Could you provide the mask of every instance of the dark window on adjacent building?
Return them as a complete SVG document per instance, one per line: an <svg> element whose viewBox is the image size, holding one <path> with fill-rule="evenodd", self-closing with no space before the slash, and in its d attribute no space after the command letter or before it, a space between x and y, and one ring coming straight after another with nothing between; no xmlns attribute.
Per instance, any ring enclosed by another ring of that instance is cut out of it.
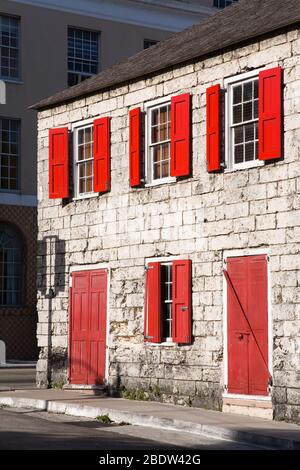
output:
<svg viewBox="0 0 300 470"><path fill-rule="evenodd" d="M239 0L214 0L213 5L214 7L219 8L224 8L231 5L232 4L237 2Z"/></svg>
<svg viewBox="0 0 300 470"><path fill-rule="evenodd" d="M19 181L18 175L20 155L20 121L14 119L0 118L0 190L14 191L19 189Z"/></svg>
<svg viewBox="0 0 300 470"><path fill-rule="evenodd" d="M11 16L0 15L0 78L5 79L18 79L20 75L19 66L19 19Z"/></svg>
<svg viewBox="0 0 300 470"><path fill-rule="evenodd" d="M99 55L99 33L86 30L84 30L68 27L68 86L72 86L79 83L93 75L98 73Z"/></svg>
<svg viewBox="0 0 300 470"><path fill-rule="evenodd" d="M160 41L154 40L145 39L144 42L144 49L146 49L158 43Z"/></svg>
<svg viewBox="0 0 300 470"><path fill-rule="evenodd" d="M0 306L17 306L22 304L22 273L23 243L21 237L15 229L9 225L4 223L0 223Z"/></svg>

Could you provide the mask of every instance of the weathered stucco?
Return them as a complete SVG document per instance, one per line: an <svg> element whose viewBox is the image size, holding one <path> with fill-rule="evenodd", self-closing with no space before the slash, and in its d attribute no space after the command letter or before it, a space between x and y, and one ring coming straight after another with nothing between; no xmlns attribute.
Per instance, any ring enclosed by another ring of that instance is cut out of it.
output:
<svg viewBox="0 0 300 470"><path fill-rule="evenodd" d="M299 295L300 209L300 170L299 155L300 133L299 109L300 101L300 31L292 30L231 51L168 71L146 79L39 113L38 211L39 225L39 310L38 340L41 350L36 382L42 387L47 384L48 332L52 332L50 347L52 361L48 371L48 377L53 382L67 381L68 317L69 274L71 265L87 265L95 263L108 263L110 271L108 351L109 355L108 384L142 389L155 399L216 409L221 409L223 378L223 290L222 263L224 250L244 250L265 249L269 256L273 342L273 373L274 383L272 394L275 418L300 422L300 299ZM224 78L263 66L271 67L281 65L284 71L284 159L261 167L224 174L207 174L205 158L205 92L207 87L216 83L224 84ZM193 176L187 179L155 187L134 189L129 187L128 162L128 111L137 105L143 108L148 101L175 93L192 93L192 150ZM65 125L96 116L111 116L111 192L88 199L64 202L48 199L48 130L52 127ZM144 268L147 257L179 255L191 258L193 274L193 344L186 346L152 346L143 342ZM46 238L53 235L55 256L46 255ZM49 287L54 285L55 297L49 300ZM50 330L48 320L52 311Z"/></svg>

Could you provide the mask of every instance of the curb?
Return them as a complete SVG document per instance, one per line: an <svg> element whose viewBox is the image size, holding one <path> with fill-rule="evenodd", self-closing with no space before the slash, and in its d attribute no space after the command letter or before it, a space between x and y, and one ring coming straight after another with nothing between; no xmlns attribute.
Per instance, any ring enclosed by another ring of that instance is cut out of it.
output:
<svg viewBox="0 0 300 470"><path fill-rule="evenodd" d="M94 419L98 416L104 415L108 415L111 420L117 423L125 422L134 425L165 429L176 431L182 431L197 435L201 434L211 437L223 439L246 444L250 444L262 447L276 448L282 450L300 450L300 441L296 441L292 439L279 438L249 431L238 431L218 426L194 423L182 420L163 418L137 413L133 413L106 408L52 401L26 398L0 397L0 405L15 408L30 408L51 413L62 414L73 416L90 418Z"/></svg>

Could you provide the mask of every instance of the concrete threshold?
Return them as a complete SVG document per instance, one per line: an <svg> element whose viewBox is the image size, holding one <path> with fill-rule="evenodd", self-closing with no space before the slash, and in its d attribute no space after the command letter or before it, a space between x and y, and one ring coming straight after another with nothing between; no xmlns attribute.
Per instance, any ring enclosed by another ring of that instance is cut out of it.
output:
<svg viewBox="0 0 300 470"><path fill-rule="evenodd" d="M272 436L272 430L265 428L266 424L263 420L258 421L257 429L249 428L241 429L242 423L237 429L235 424L229 423L229 425L202 423L172 417L172 405L165 405L170 412L170 417L160 416L156 416L153 407L154 403L147 408L151 403L136 402L137 406L142 412L132 410L126 411L119 409L126 401L120 399L116 407L112 402L110 406L105 406L106 399L103 399L103 406L88 404L76 403L76 401L84 401L87 399L76 398L72 397L71 399L58 397L58 400L52 399L41 399L11 395L9 396L0 396L0 405L15 408L28 408L47 412L94 419L98 416L104 415L108 415L111 420L117 423L125 422L134 425L138 425L164 429L201 435L264 447L283 450L300 450L300 427L295 440L292 436L298 428L297 426L278 423L278 430L274 424ZM282 437L284 430L291 435L288 437ZM175 414L182 414L182 410L175 410ZM274 428L277 432L278 436L274 434ZM144 404L145 412L142 409ZM162 414L161 411L156 414Z"/></svg>

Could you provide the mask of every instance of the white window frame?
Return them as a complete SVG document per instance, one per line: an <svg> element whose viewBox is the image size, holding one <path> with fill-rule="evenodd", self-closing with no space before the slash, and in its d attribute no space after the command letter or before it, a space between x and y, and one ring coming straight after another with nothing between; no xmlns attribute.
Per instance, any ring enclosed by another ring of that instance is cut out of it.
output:
<svg viewBox="0 0 300 470"><path fill-rule="evenodd" d="M257 77L258 78L260 71L266 68L261 68L253 71L237 75L233 77L230 77L224 80L225 94L225 166L224 173L230 172L252 168L264 166L265 162L257 159L252 161L235 164L234 161L234 154L232 134L231 130L233 102L233 95L232 91L234 85L251 81Z"/></svg>
<svg viewBox="0 0 300 470"><path fill-rule="evenodd" d="M171 300L164 300L163 303L166 304L166 303L171 304L171 328L172 330L173 316L174 312L173 305L173 295ZM160 266L171 266L172 280L172 293L173 291L173 265L172 261L167 261L169 262L162 262L161 261ZM163 342L166 343L173 343L173 339L171 335L170 337L166 337ZM163 285L161 281L160 289L162 292ZM162 312L161 319L162 324L163 322L163 314ZM162 300L162 293L161 295L161 302Z"/></svg>
<svg viewBox="0 0 300 470"><path fill-rule="evenodd" d="M145 183L146 181L145 187L161 185L161 184L172 183L176 182L176 177L171 176L155 180L153 178L153 163L150 149L151 135L151 111L156 108L166 105L171 105L171 96L155 100L150 102L145 105L145 114L146 112L145 121ZM170 163L171 166L171 160Z"/></svg>
<svg viewBox="0 0 300 470"><path fill-rule="evenodd" d="M90 191L92 192L81 194L79 192L79 187L78 164L78 131L84 128L93 127L94 118L76 123L72 125L71 129L73 133L73 157L74 155L73 162L73 173L74 195L74 200L78 200L90 198L98 196L98 192ZM94 157L90 160L94 160ZM93 177L94 179L94 174Z"/></svg>

